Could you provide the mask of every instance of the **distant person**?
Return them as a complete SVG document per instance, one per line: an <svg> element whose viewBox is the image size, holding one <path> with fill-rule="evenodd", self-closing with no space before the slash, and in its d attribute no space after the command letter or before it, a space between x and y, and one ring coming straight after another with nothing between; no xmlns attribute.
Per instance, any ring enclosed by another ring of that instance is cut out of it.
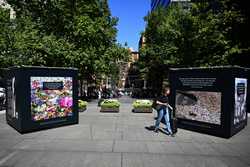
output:
<svg viewBox="0 0 250 167"><path fill-rule="evenodd" d="M166 87L163 92L163 95L157 98L156 98L155 102L157 106L157 111L158 115L155 123L154 132L158 133L159 129L160 123L162 119L162 117L165 121L166 126L165 133L169 135L173 136L173 133L170 124L170 114L169 109L173 110L173 109L169 104L168 96L170 93L170 89L167 87Z"/></svg>
<svg viewBox="0 0 250 167"><path fill-rule="evenodd" d="M98 99L100 100L102 97L102 89L100 87L98 90Z"/></svg>

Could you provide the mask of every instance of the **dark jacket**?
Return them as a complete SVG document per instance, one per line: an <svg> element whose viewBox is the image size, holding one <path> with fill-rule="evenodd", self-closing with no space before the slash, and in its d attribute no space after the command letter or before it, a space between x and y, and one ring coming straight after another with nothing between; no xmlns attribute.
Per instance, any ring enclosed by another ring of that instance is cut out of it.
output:
<svg viewBox="0 0 250 167"><path fill-rule="evenodd" d="M167 107L165 105L157 104L156 101L158 101L162 103L169 103L168 97L163 95L164 96L161 96L155 99L154 101L153 108L157 110L158 111L162 109L165 109Z"/></svg>

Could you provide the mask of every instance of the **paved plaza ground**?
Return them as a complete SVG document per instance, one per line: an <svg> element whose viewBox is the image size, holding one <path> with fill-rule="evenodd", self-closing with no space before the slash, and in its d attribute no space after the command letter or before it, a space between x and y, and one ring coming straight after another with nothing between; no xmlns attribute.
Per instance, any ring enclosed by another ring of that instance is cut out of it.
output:
<svg viewBox="0 0 250 167"><path fill-rule="evenodd" d="M100 113L96 102L90 102L87 110L79 114L79 124L70 126L66 126L22 135L6 124L4 112L0 112L0 167L230 167L243 167L250 166L250 126L248 126L230 139L225 139L180 129L179 128L176 137L171 137L161 133L155 133L147 130L143 127L154 124L154 113L132 113L132 99L127 98L123 98L119 100L122 102L119 113Z"/></svg>

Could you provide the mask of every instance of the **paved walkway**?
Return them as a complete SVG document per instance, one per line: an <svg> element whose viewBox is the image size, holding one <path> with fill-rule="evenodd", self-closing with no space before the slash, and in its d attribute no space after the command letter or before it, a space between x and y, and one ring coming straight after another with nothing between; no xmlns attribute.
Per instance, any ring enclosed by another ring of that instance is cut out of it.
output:
<svg viewBox="0 0 250 167"><path fill-rule="evenodd" d="M170 137L160 133L154 133L143 128L154 123L154 113L132 113L131 99L123 98L119 113L100 113L96 103L89 103L87 111L80 113L80 123L77 125L68 126L31 133L22 135L6 124L5 118L4 114L0 114L0 167L216 167L243 167L250 166L250 125L241 131L241 132L229 139L220 138L180 129L178 129L178 133L176 137Z"/></svg>

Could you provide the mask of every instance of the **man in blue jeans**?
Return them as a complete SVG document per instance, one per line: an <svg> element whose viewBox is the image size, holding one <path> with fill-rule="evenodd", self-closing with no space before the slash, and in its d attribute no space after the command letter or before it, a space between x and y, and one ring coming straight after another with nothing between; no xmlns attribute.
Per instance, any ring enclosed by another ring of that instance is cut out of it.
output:
<svg viewBox="0 0 250 167"><path fill-rule="evenodd" d="M173 136L172 130L170 124L169 111L169 107L172 111L172 107L169 105L168 96L170 94L170 90L168 87L164 89L164 91L163 96L160 97L156 99L156 105L158 105L157 109L158 107L157 113L158 111L158 116L155 123L155 127L154 132L158 133L159 129L159 126L162 119L163 117L165 120L166 126L165 133L169 135Z"/></svg>

